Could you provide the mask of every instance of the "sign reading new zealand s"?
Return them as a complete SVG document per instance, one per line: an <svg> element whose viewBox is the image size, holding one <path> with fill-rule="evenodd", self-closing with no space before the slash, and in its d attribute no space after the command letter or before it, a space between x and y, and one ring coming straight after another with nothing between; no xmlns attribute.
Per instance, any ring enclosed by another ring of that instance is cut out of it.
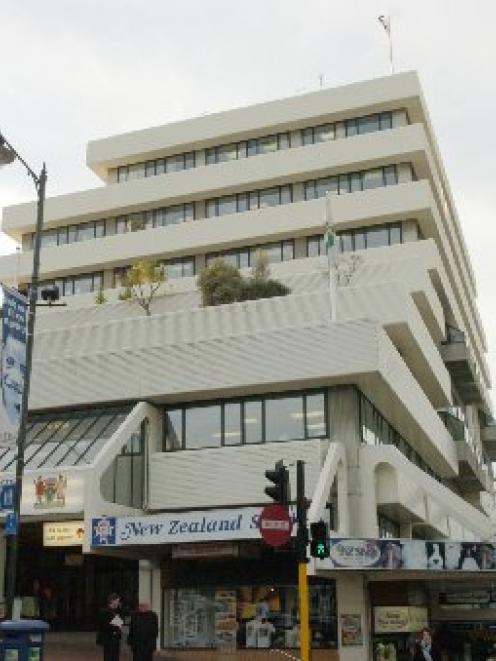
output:
<svg viewBox="0 0 496 661"><path fill-rule="evenodd" d="M255 539L260 539L260 508L248 507L235 510L229 509L198 512L160 514L138 517L112 517L92 518L92 546L155 544L172 544L190 542ZM293 534L296 534L295 513L291 508L290 513L293 523Z"/></svg>
<svg viewBox="0 0 496 661"><path fill-rule="evenodd" d="M26 334L27 312L27 299L16 291L2 286L3 292L3 306L1 360L1 390L2 398L0 404L0 447L7 448L14 448L17 441L23 392L26 363Z"/></svg>

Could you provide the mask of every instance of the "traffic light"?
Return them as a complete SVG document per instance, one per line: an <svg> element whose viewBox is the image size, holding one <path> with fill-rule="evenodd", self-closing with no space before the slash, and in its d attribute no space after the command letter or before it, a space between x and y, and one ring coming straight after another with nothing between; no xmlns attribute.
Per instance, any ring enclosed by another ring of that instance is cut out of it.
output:
<svg viewBox="0 0 496 661"><path fill-rule="evenodd" d="M264 491L266 495L273 499L275 503L285 506L287 506L290 500L289 487L289 473L282 460L279 460L275 465L274 470L265 470L265 476L274 486L267 486Z"/></svg>
<svg viewBox="0 0 496 661"><path fill-rule="evenodd" d="M329 557L330 553L330 547L328 529L327 525L322 519L318 521L310 524L310 553L312 557L323 559Z"/></svg>

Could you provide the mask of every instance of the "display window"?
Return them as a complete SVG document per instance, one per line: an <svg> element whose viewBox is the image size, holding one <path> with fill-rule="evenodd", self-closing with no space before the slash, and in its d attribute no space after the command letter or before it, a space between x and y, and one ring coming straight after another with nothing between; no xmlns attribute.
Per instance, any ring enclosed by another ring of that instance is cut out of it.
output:
<svg viewBox="0 0 496 661"><path fill-rule="evenodd" d="M298 589L296 585L247 585L235 587L207 587L164 590L165 619L164 625L164 647L169 648L215 648L228 647L240 649L267 648L287 649L299 647ZM309 585L310 599L310 614L313 648L337 648L336 604L334 582Z"/></svg>

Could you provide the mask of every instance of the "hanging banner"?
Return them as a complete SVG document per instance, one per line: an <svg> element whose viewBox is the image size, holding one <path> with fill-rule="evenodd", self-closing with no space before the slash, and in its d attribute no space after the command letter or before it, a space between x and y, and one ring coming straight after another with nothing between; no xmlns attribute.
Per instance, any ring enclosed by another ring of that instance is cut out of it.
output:
<svg viewBox="0 0 496 661"><path fill-rule="evenodd" d="M3 296L1 359L1 388L0 417L0 448L12 448L16 446L19 427L26 365L26 351L27 319L28 303L27 299L15 290L2 286Z"/></svg>

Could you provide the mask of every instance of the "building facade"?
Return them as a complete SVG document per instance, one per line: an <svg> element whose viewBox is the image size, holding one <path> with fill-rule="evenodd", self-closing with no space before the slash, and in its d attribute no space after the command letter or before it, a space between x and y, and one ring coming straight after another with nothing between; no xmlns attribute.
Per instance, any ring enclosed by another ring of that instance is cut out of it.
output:
<svg viewBox="0 0 496 661"><path fill-rule="evenodd" d="M85 604L80 615L89 627L104 575L106 587L150 600L161 617L160 646L174 649L178 658L213 659L219 646L235 646L240 659L268 658L267 646L290 649L298 646L297 565L292 549L274 550L263 545L257 524L264 497L265 471L281 458L289 466L294 493L295 460L304 459L310 520L327 519L334 538L425 540L440 549L439 539L476 549L493 538L495 432L491 424L486 340L477 309L475 280L454 204L417 75L405 73L102 139L88 144L87 163L105 184L98 188L47 199L41 256L41 286L58 285L66 308L40 309L36 330L24 499L26 548L40 546L38 575L26 569L26 582L42 581L48 564L59 578L71 563L83 567ZM458 632L463 624L491 622L490 570L433 573L390 564L388 571L348 571L320 560L309 565L314 659L379 659L381 644L393 644L400 654L420 620ZM217 257L248 273L261 249L269 256L271 276L289 287L289 295L203 308L196 276ZM35 204L4 208L2 230L22 244L22 253L0 258L0 280L27 289L31 272ZM119 300L125 270L139 259L159 260L169 276L147 317L136 303ZM41 524L85 521L77 552L53 551L40 543ZM326 192L331 195L339 256L332 276L337 283L336 318L331 320L328 264L323 240ZM475 587L485 596L475 613L449 607L455 597ZM386 607L396 616L418 609L416 622L381 629L376 620ZM53 618L67 625L57 609L75 598L50 595ZM4 480L11 474L14 456L7 451L0 459ZM473 626L462 642L477 657ZM71 593L58 583L51 592ZM94 302L100 290L107 302Z"/></svg>

